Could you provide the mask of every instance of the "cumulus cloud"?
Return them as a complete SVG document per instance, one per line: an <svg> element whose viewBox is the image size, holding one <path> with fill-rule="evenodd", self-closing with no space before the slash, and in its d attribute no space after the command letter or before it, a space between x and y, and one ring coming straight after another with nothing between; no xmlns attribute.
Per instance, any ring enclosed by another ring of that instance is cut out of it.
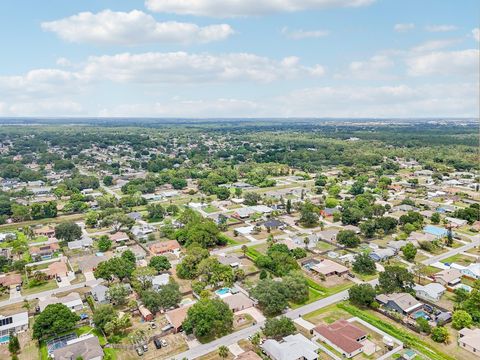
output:
<svg viewBox="0 0 480 360"><path fill-rule="evenodd" d="M442 75L471 76L476 73L478 73L479 51L475 49L469 49L465 50L453 51L433 52L416 56L412 56L406 60L409 75L415 76Z"/></svg>
<svg viewBox="0 0 480 360"><path fill-rule="evenodd" d="M399 23L394 25L394 30L397 32L407 32L412 30L415 28L415 24L411 23Z"/></svg>
<svg viewBox="0 0 480 360"><path fill-rule="evenodd" d="M117 82L162 83L197 83L243 81L269 82L281 79L289 79L309 75L323 75L324 71L320 64L313 67L302 66L298 57L286 57L280 61L247 53L232 53L220 55L200 54L191 54L184 52L175 52L165 53L149 52L151 53L134 54L126 53L109 56L90 57L84 70L84 75L91 79L105 79Z"/></svg>
<svg viewBox="0 0 480 360"><path fill-rule="evenodd" d="M164 22L158 22L150 15L138 10L133 10L129 12L117 12L109 10L105 10L98 13L84 12L62 19L43 23L41 25L44 30L56 33L59 37L69 42L82 43L90 43L112 45L133 45L151 43L205 43L227 39L234 31L229 24L218 24L201 27L196 24L172 21Z"/></svg>
<svg viewBox="0 0 480 360"><path fill-rule="evenodd" d="M230 17L247 16L264 15L283 12L294 12L306 10L319 10L329 8L358 7L368 6L376 0L263 0L259 1L255 0L224 0L220 1L216 0L145 0L146 8L156 12L173 13L181 15L188 15L218 17Z"/></svg>
<svg viewBox="0 0 480 360"><path fill-rule="evenodd" d="M64 116L78 116L83 114L84 110L81 104L67 99L62 100L51 100L33 101L35 100L13 102L9 103L0 103L0 116L53 116L57 117Z"/></svg>
<svg viewBox="0 0 480 360"><path fill-rule="evenodd" d="M293 29L289 29L286 27L284 27L281 32L286 37L293 40L300 40L310 38L319 38L327 36L329 33L329 31L323 30L313 30Z"/></svg>
<svg viewBox="0 0 480 360"><path fill-rule="evenodd" d="M474 38L476 41L480 41L480 28L475 28L472 30L472 34Z"/></svg>
<svg viewBox="0 0 480 360"><path fill-rule="evenodd" d="M425 42L412 48L412 51L417 52L435 51L438 50L446 48L458 42L458 40L454 39L446 39L442 40L434 40Z"/></svg>
<svg viewBox="0 0 480 360"><path fill-rule="evenodd" d="M453 31L457 29L457 27L453 25L429 25L424 28L429 32L446 32Z"/></svg>
<svg viewBox="0 0 480 360"><path fill-rule="evenodd" d="M394 66L394 62L387 56L383 55L376 55L365 61L355 61L350 63L348 77L353 77L357 79L369 80L378 79L385 79L392 77L389 75L385 74L385 71L390 69Z"/></svg>

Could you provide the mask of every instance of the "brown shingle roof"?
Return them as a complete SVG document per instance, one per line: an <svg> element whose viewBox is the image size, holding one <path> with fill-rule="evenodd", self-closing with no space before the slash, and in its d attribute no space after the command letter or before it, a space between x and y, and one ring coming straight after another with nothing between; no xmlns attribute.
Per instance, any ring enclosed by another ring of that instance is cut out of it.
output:
<svg viewBox="0 0 480 360"><path fill-rule="evenodd" d="M362 337L367 335L364 331L360 329L348 322L344 320L340 320L333 324L327 326L323 325L318 326L313 330L322 336L342 350L347 353L352 353L362 348L362 344L358 343L356 340Z"/></svg>

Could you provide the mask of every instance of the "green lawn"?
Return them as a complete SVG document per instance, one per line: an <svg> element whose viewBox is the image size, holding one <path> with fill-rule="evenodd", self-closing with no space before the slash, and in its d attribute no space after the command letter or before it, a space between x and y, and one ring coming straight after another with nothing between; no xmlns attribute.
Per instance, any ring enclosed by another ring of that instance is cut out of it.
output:
<svg viewBox="0 0 480 360"><path fill-rule="evenodd" d="M461 254L457 254L441 261L443 263L458 263L456 264L467 266L475 262L475 258L474 257L466 256Z"/></svg>
<svg viewBox="0 0 480 360"><path fill-rule="evenodd" d="M52 290L57 288L57 284L55 280L50 280L45 283L41 285L30 288L26 287L28 286L22 287L21 293L23 296L37 293L49 290Z"/></svg>
<svg viewBox="0 0 480 360"><path fill-rule="evenodd" d="M203 208L203 212L204 211L207 213L212 213L220 211L218 208L212 205L207 205L207 206Z"/></svg>
<svg viewBox="0 0 480 360"><path fill-rule="evenodd" d="M324 295L323 292L317 290L313 288L309 287L308 292L309 290L309 298L305 302L299 303L291 303L289 304L292 309L296 309L297 308L313 302L320 299L325 296Z"/></svg>

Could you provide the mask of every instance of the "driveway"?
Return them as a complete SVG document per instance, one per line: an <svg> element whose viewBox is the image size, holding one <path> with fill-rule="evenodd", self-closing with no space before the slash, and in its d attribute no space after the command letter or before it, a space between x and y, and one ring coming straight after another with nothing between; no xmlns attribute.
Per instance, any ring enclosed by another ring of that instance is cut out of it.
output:
<svg viewBox="0 0 480 360"><path fill-rule="evenodd" d="M61 282L56 281L58 282L57 283L58 287L61 288L66 287L71 285L70 280L66 277L61 277Z"/></svg>
<svg viewBox="0 0 480 360"><path fill-rule="evenodd" d="M86 282L87 281L93 281L95 280L95 276L94 276L93 272L89 271L91 272L85 272L84 274Z"/></svg>
<svg viewBox="0 0 480 360"><path fill-rule="evenodd" d="M257 308L251 307L237 312L234 314L248 314L252 316L257 323L259 323L265 321L266 319L264 316Z"/></svg>
<svg viewBox="0 0 480 360"><path fill-rule="evenodd" d="M10 300L18 299L21 298L21 292L16 290L16 286L12 286L10 289Z"/></svg>

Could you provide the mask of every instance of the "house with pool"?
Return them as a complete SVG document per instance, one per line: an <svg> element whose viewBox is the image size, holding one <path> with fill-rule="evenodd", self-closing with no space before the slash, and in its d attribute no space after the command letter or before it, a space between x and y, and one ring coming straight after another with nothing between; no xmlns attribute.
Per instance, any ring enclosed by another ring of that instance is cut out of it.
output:
<svg viewBox="0 0 480 360"><path fill-rule="evenodd" d="M0 344L9 343L9 338L11 333L19 333L28 330L29 319L28 316L28 312L24 311L26 312L21 312L16 314L10 315L4 315L0 314Z"/></svg>

